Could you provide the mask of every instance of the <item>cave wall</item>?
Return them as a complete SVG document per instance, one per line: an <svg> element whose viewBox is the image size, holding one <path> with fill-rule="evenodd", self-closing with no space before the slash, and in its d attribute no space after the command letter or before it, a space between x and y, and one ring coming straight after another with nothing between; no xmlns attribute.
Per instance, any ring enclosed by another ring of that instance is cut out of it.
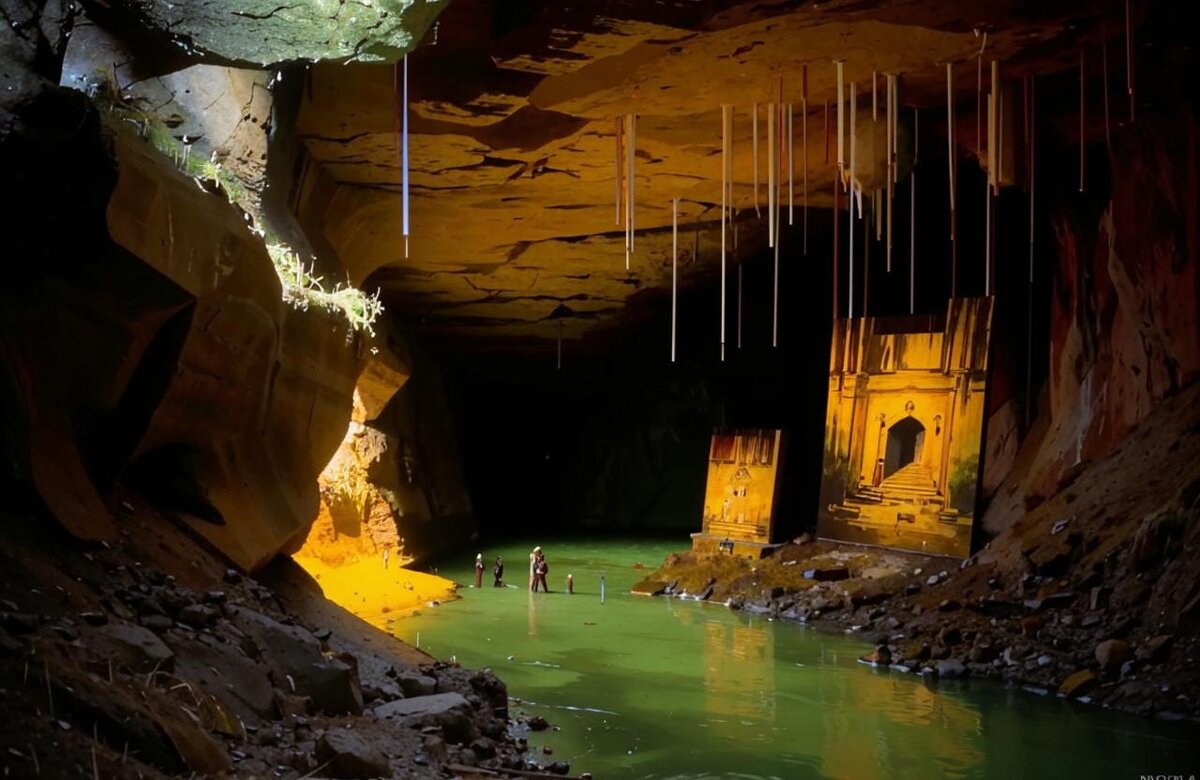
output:
<svg viewBox="0 0 1200 780"><path fill-rule="evenodd" d="M1200 162L1197 158L1197 125L1194 105L1184 104L1179 114L1151 114L1113 134L1110 186L1101 193L1059 198L1051 213L1055 265L1051 284L1048 379L1041 395L1041 414L1028 431L1022 431L1016 406L1003 406L989 422L989 478L997 487L983 523L988 533L999 533L1075 478L1087 466L1108 456L1163 400L1176 395L1200 376L1200 281L1197 269L1200 238L1196 215L1200 212Z"/></svg>
<svg viewBox="0 0 1200 780"><path fill-rule="evenodd" d="M312 557L329 566L342 566L367 558L379 558L385 549L397 560L423 561L463 544L477 532L472 504L461 471L453 424L438 365L413 337L392 328L373 350L355 388L352 418L343 440L318 479L321 499L318 516L295 553L301 561Z"/></svg>

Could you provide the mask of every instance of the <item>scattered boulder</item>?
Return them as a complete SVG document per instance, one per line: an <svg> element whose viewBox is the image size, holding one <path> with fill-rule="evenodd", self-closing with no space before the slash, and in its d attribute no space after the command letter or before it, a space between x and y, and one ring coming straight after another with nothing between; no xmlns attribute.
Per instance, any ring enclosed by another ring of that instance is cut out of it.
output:
<svg viewBox="0 0 1200 780"><path fill-rule="evenodd" d="M1153 637L1137 648L1137 658L1153 663L1161 663L1169 657L1174 640L1174 634L1166 634Z"/></svg>
<svg viewBox="0 0 1200 780"><path fill-rule="evenodd" d="M316 746L316 756L318 763L324 765L323 774L333 778L378 778L392 775L388 760L378 749L371 745L360 735L346 729L331 729L321 737Z"/></svg>
<svg viewBox="0 0 1200 780"><path fill-rule="evenodd" d="M378 706L374 711L378 718L397 718L430 715L438 715L457 708L465 710L470 706L466 699L460 693L451 692L401 699Z"/></svg>
<svg viewBox="0 0 1200 780"><path fill-rule="evenodd" d="M969 656L969 660L973 663L988 663L994 660L997 656L997 650L995 646L988 642L979 642L972 647Z"/></svg>
<svg viewBox="0 0 1200 780"><path fill-rule="evenodd" d="M158 614L144 616L139 619L139 623L144 627L158 634L162 634L172 628L174 621L170 618L164 615Z"/></svg>
<svg viewBox="0 0 1200 780"><path fill-rule="evenodd" d="M1096 675L1090 670L1085 669L1073 673L1063 680L1058 691L1060 696L1071 698L1084 695L1098 683Z"/></svg>
<svg viewBox="0 0 1200 780"><path fill-rule="evenodd" d="M197 629L202 629L212 624L217 619L217 612L210 606L203 604L190 604L179 611L177 617L179 622Z"/></svg>
<svg viewBox="0 0 1200 780"><path fill-rule="evenodd" d="M145 627L120 623L107 625L99 628L96 633L96 647L109 657L116 666L126 668L136 672L146 672L156 669L163 671L173 671L175 658L173 651L154 633Z"/></svg>
<svg viewBox="0 0 1200 780"><path fill-rule="evenodd" d="M397 673L396 682L405 697L411 698L415 697L430 696L436 692L437 681L434 677L408 671Z"/></svg>
<svg viewBox="0 0 1200 780"><path fill-rule="evenodd" d="M955 679L965 676L966 670L962 662L957 659L951 658L947 658L937 662L933 668L936 674L939 679Z"/></svg>
<svg viewBox="0 0 1200 780"><path fill-rule="evenodd" d="M1117 639L1109 639L1098 644L1093 654L1103 673L1110 674L1118 672L1124 663L1132 659L1133 654L1131 646L1123 640Z"/></svg>
<svg viewBox="0 0 1200 780"><path fill-rule="evenodd" d="M342 660L334 659L325 659L297 671L293 677L296 694L309 697L318 709L329 714L360 714L363 709L362 697L356 670Z"/></svg>
<svg viewBox="0 0 1200 780"><path fill-rule="evenodd" d="M534 715L525 722L531 731L545 731L549 726L548 722L541 716Z"/></svg>

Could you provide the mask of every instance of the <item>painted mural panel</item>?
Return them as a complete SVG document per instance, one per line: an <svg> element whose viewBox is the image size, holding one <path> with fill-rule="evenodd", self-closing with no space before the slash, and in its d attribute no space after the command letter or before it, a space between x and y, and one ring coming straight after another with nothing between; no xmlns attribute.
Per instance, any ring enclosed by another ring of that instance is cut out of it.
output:
<svg viewBox="0 0 1200 780"><path fill-rule="evenodd" d="M711 442L704 510L702 536L712 539L766 544L771 541L776 490L783 440L782 432L776 429L715 431Z"/></svg>
<svg viewBox="0 0 1200 780"><path fill-rule="evenodd" d="M969 555L981 451L992 304L992 298L952 299L944 316L842 319L834 323L818 534L825 538L960 557Z"/></svg>

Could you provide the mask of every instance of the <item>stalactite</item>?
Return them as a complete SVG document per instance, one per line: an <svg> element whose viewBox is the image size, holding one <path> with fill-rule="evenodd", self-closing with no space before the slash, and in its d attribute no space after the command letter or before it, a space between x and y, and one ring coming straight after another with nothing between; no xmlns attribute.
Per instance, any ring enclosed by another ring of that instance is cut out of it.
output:
<svg viewBox="0 0 1200 780"><path fill-rule="evenodd" d="M720 271L721 276L720 291L720 325L719 332L721 361L725 361L726 323L726 262L728 214L730 209L729 196L729 188L731 168L732 120L732 106L724 103L721 107L722 115L722 203Z"/></svg>
<svg viewBox="0 0 1200 780"><path fill-rule="evenodd" d="M897 134L896 130L897 120L897 79L895 75L890 74L886 76L887 84L887 133L888 143L886 215L886 267L888 272L892 272L893 246L893 219L895 187L897 173L896 158Z"/></svg>
<svg viewBox="0 0 1200 780"><path fill-rule="evenodd" d="M949 210L951 253L951 297L955 296L957 291L956 278L956 211L955 206L956 186L956 171L954 150L955 136L955 129L953 103L953 90L952 63L946 62L947 108L948 176L949 200Z"/></svg>
<svg viewBox="0 0 1200 780"><path fill-rule="evenodd" d="M869 228L870 226L869 220L863 219L863 246L864 262L863 271L862 316L865 317L869 316L869 310L870 254L871 241Z"/></svg>
<svg viewBox="0 0 1200 780"><path fill-rule="evenodd" d="M877 72L872 70L872 148L874 160L873 165L877 158L874 141L877 136L876 129L878 118L877 83ZM881 238L880 203L880 188L876 188L872 194L872 202L871 206L875 224L875 237L877 241ZM864 253L865 262L869 262L869 237L864 230Z"/></svg>
<svg viewBox="0 0 1200 780"><path fill-rule="evenodd" d="M772 345L773 348L778 346L778 324L779 302L780 242L778 234L774 243L774 261L773 294ZM780 215L776 214L776 227L778 230L780 219Z"/></svg>
<svg viewBox="0 0 1200 780"><path fill-rule="evenodd" d="M758 130L758 102L752 103L752 141L754 206L756 216L761 219L761 214L759 206L759 168L758 139L759 135Z"/></svg>
<svg viewBox="0 0 1200 780"><path fill-rule="evenodd" d="M623 147L623 121L622 117L616 117L615 122L615 197L616 218L615 223L619 227L622 223L623 177L623 161L622 157Z"/></svg>
<svg viewBox="0 0 1200 780"><path fill-rule="evenodd" d="M1129 114L1131 122L1136 121L1133 51L1134 47L1132 21L1131 0L1125 0L1126 53L1127 65L1127 90L1129 102Z"/></svg>
<svg viewBox="0 0 1200 780"><path fill-rule="evenodd" d="M824 164L829 166L830 162L829 152L830 150L829 138L830 134L829 109L829 102L825 99L824 106Z"/></svg>
<svg viewBox="0 0 1200 780"><path fill-rule="evenodd" d="M637 116L636 113L629 115L628 145L629 173L628 177L629 227L630 235L629 246L631 256L635 250L636 220L636 201L635 197L636 191L636 128Z"/></svg>
<svg viewBox="0 0 1200 780"><path fill-rule="evenodd" d="M856 201L858 209L858 218L861 218L861 198L856 198L857 192L854 182L854 177L856 170L855 162L856 138L856 113L857 97L856 82L852 82L850 86L850 145L849 238L848 308L848 318L854 318L854 239L856 212Z"/></svg>
<svg viewBox="0 0 1200 780"><path fill-rule="evenodd" d="M989 94L987 106L988 130L988 174L985 184L985 230L984 234L985 244L985 295L990 295L991 261L991 238L992 228L991 224L993 189L993 183L995 176L995 145L993 136L994 126L994 110L995 94Z"/></svg>
<svg viewBox="0 0 1200 780"><path fill-rule="evenodd" d="M774 247L775 241L775 225L776 213L775 209L776 187L777 140L776 127L776 104L772 102L767 105L768 133L768 247Z"/></svg>
<svg viewBox="0 0 1200 780"><path fill-rule="evenodd" d="M919 156L919 109L914 108L914 144L913 167L910 176L910 298L910 314L915 314L915 287L916 227L916 211L917 207L916 188L917 165Z"/></svg>
<svg viewBox="0 0 1200 780"><path fill-rule="evenodd" d="M734 261L737 268L738 275L737 280L737 313L736 346L739 351L742 347L743 303L743 267L741 259L738 253L738 224L735 219L733 226L734 238Z"/></svg>
<svg viewBox="0 0 1200 780"><path fill-rule="evenodd" d="M402 59L402 89L401 112L402 119L401 138L402 214L402 234L404 238L404 255L406 259L409 255L410 217L409 147L408 94L408 69L407 54Z"/></svg>
<svg viewBox="0 0 1200 780"><path fill-rule="evenodd" d="M1086 150L1087 141L1086 132L1086 95L1085 50L1081 48L1079 54L1079 128L1080 132L1079 151L1079 189L1081 193L1085 192Z"/></svg>
<svg viewBox="0 0 1200 780"><path fill-rule="evenodd" d="M1000 92L999 61L992 59L990 68L991 76L991 86L988 119L988 145L989 177L993 194L998 194L1000 185L1000 149L999 126Z"/></svg>
<svg viewBox="0 0 1200 780"><path fill-rule="evenodd" d="M678 254L678 213L679 197L672 199L672 254L671 323L670 358L672 363L676 363L677 321L677 276Z"/></svg>
<svg viewBox="0 0 1200 780"><path fill-rule="evenodd" d="M845 174L845 152L844 148L845 130L845 116L844 61L839 59L836 63L837 93L838 106L837 115L837 154L838 178L844 190L846 189Z"/></svg>
<svg viewBox="0 0 1200 780"><path fill-rule="evenodd" d="M878 241L882 239L883 218L882 197L883 188L876 188L873 194L872 201L872 213L875 229L875 240Z"/></svg>
<svg viewBox="0 0 1200 780"><path fill-rule="evenodd" d="M787 155L788 187L788 224L793 225L794 207L793 201L794 191L794 153L793 118L793 105L788 102L786 115L787 131L787 138L786 147L788 151Z"/></svg>
<svg viewBox="0 0 1200 780"><path fill-rule="evenodd" d="M631 257L634 251L635 221L635 169L636 147L636 114L628 114L626 118L626 188L626 270L630 269Z"/></svg>
<svg viewBox="0 0 1200 780"><path fill-rule="evenodd" d="M835 178L833 182L833 246L832 251L833 259L832 276L833 280L832 287L832 312L834 320L838 319L839 309L839 277L840 255L840 201L841 185Z"/></svg>
<svg viewBox="0 0 1200 780"><path fill-rule="evenodd" d="M802 65L802 92L801 96L802 104L802 196L803 202L802 211L803 233L803 255L807 257L808 243L808 152L807 135L808 113L808 92L807 65Z"/></svg>
<svg viewBox="0 0 1200 780"><path fill-rule="evenodd" d="M983 104L983 91L982 60L986 49L988 32L984 31L980 50L977 56L977 84L976 129L976 151L978 159L982 159L983 154L982 139L982 118L984 109Z"/></svg>

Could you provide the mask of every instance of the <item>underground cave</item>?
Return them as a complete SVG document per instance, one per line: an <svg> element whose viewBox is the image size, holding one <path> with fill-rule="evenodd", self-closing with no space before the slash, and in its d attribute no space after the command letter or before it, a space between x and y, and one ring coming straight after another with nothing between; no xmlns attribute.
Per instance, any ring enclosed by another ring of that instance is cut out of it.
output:
<svg viewBox="0 0 1200 780"><path fill-rule="evenodd" d="M1200 162L1194 26L1185 5L1164 0L708 2L539 4L528 0L0 0L0 166L8 186L0 306L0 769L6 777L766 779L1192 777L1200 770Z"/></svg>

